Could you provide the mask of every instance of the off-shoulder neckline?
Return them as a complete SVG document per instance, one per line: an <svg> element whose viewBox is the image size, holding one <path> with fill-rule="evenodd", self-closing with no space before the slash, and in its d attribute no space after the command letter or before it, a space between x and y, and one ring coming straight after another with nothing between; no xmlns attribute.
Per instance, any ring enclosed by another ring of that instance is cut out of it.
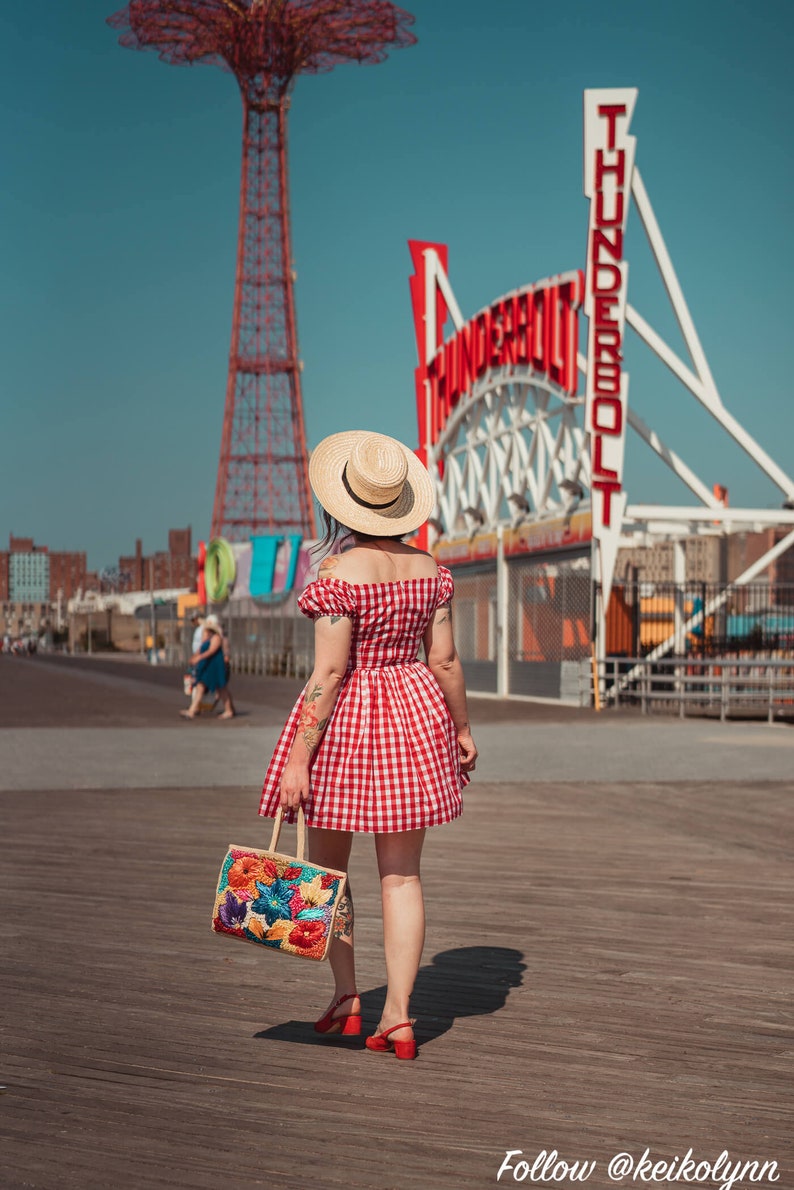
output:
<svg viewBox="0 0 794 1190"><path fill-rule="evenodd" d="M342 578L330 577L319 577L312 582L325 582L342 583L350 587L361 588L400 585L408 583L423 582L440 582L440 573L433 576L428 576L367 583L352 583Z"/></svg>

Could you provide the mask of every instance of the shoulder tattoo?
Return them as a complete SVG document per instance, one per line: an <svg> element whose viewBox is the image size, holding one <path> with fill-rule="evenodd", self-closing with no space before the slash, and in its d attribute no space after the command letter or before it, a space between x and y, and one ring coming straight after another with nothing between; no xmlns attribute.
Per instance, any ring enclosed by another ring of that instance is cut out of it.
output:
<svg viewBox="0 0 794 1190"><path fill-rule="evenodd" d="M323 560L319 567L318 574L319 577L328 577L331 572L338 566L340 559L339 555L332 555Z"/></svg>

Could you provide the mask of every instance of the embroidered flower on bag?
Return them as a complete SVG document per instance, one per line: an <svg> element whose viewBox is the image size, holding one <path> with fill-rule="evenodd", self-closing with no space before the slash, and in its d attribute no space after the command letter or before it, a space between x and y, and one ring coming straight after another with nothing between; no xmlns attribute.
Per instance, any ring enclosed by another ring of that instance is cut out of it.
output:
<svg viewBox="0 0 794 1190"><path fill-rule="evenodd" d="M300 921L289 934L287 940L291 945L301 949L308 949L318 942L325 936L326 928L324 923L319 921Z"/></svg>
<svg viewBox="0 0 794 1190"><path fill-rule="evenodd" d="M291 917L291 900L294 893L294 888L278 877L269 886L265 883L257 881L257 888L261 894L251 905L252 912L263 917L270 926L280 919Z"/></svg>
<svg viewBox="0 0 794 1190"><path fill-rule="evenodd" d="M300 883L300 893L306 905L306 906L317 907L324 905L333 898L333 893L331 889L322 887L322 875L318 873L311 881L304 881Z"/></svg>
<svg viewBox="0 0 794 1190"><path fill-rule="evenodd" d="M275 922L268 930L266 936L268 942L276 942L283 943L287 940L289 935L295 927L295 923L287 919L282 919Z"/></svg>
<svg viewBox="0 0 794 1190"><path fill-rule="evenodd" d="M265 869L261 858L253 855L246 855L237 859L230 867L227 874L228 885L233 889L244 888L253 889L257 881L265 881Z"/></svg>
<svg viewBox="0 0 794 1190"><path fill-rule="evenodd" d="M222 923L229 929L239 928L243 926L248 909L246 903L240 903L231 891L227 891L225 900L218 908L218 915Z"/></svg>

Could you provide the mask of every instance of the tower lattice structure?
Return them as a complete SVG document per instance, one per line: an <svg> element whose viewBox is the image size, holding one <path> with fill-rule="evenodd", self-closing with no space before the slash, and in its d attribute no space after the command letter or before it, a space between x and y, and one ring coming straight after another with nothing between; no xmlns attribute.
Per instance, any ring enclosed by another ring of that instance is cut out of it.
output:
<svg viewBox="0 0 794 1190"><path fill-rule="evenodd" d="M325 73L341 62L377 63L383 61L389 48L413 45L412 16L387 0L133 0L108 20L121 33L120 44L137 50L154 49L167 64L211 63L236 75L243 101L243 142L237 259L231 343L221 444L211 534L238 541L258 533L296 533L313 536L314 518L309 483L295 311L287 167L287 120L292 84L299 73Z"/></svg>

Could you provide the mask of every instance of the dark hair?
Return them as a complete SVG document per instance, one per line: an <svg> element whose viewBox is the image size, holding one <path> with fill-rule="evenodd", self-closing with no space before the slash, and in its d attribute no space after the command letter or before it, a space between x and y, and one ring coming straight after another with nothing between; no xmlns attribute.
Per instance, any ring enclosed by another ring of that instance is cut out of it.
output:
<svg viewBox="0 0 794 1190"><path fill-rule="evenodd" d="M351 529L337 520L322 507L321 514L325 529L325 535L311 551L312 555L324 556L331 553L336 545L349 537L353 538L358 542L370 542L385 538L396 541L402 541L405 534L394 535L380 534L368 534Z"/></svg>

